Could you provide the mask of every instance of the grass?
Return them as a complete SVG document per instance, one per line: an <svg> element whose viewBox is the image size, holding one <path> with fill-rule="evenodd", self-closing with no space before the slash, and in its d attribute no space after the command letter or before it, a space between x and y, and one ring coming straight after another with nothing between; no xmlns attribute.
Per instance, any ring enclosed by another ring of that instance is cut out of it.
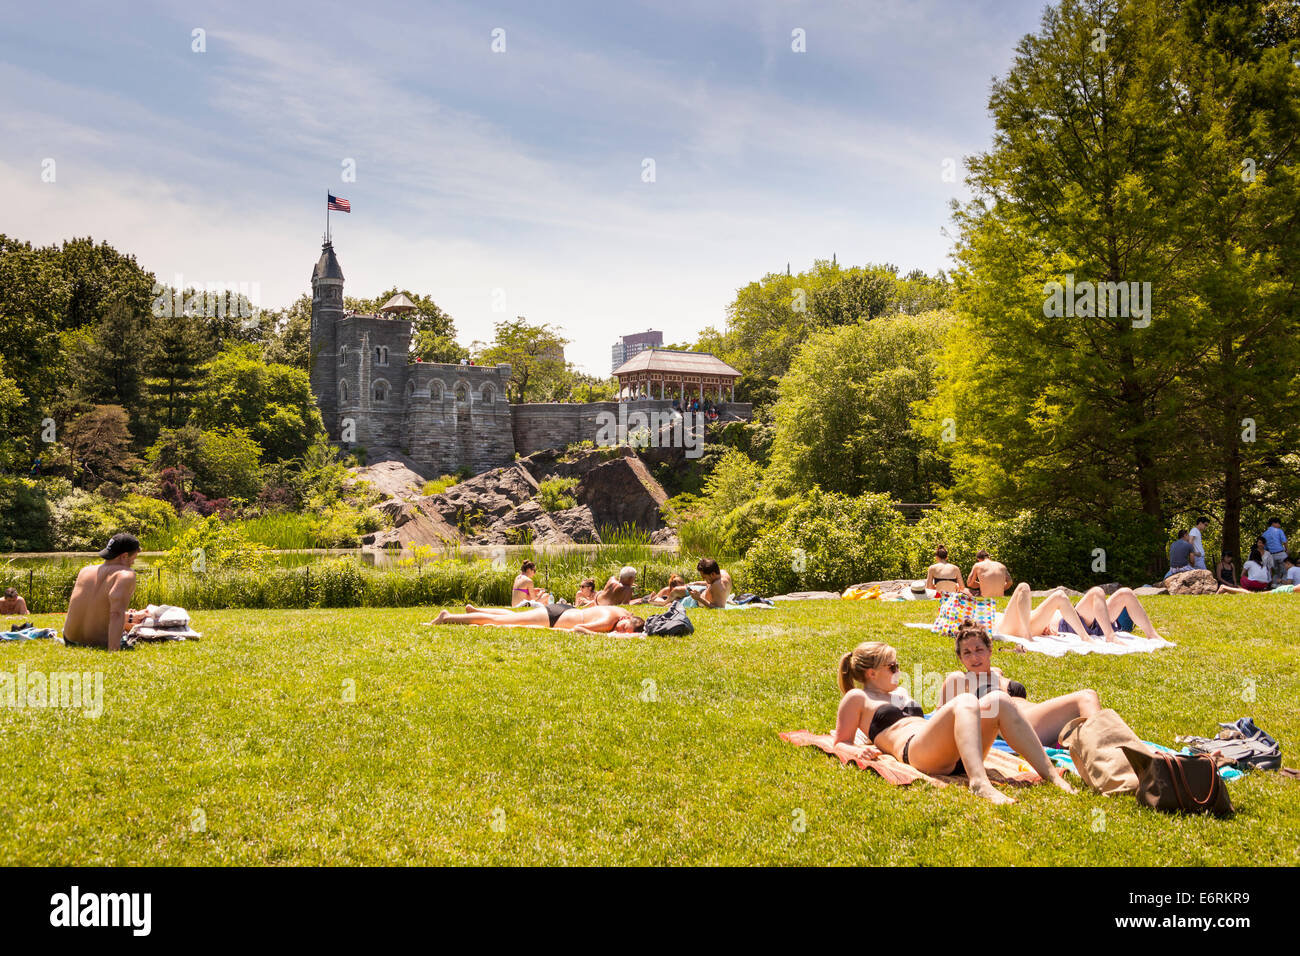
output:
<svg viewBox="0 0 1300 956"><path fill-rule="evenodd" d="M963 789L896 788L813 750L782 743L778 730L831 728L838 698L833 676L838 655L863 639L885 639L899 648L902 667L949 670L955 662L947 639L900 626L926 617L931 605L831 601L781 605L776 611L692 612L697 632L685 639L563 636L545 631L418 627L430 608L201 613L195 621L205 640L111 655L48 644L0 645L0 671L103 670L105 711L97 720L71 710L0 708L8 798L0 804L0 857L12 864L468 864L1295 865L1300 862L1296 783L1260 771L1230 785L1236 818L1172 817L1139 808L1132 797L1067 796L1045 786L1012 791L1019 805L995 809ZM1028 686L1033 700L1091 685L1143 738L1172 745L1174 734L1212 734L1218 721L1249 715L1278 739L1290 766L1300 745L1300 673L1295 642L1300 600L1279 597L1159 597L1146 603L1155 621L1179 647L1146 655L1052 659L998 648L993 661ZM1258 698L1241 700L1248 679Z"/></svg>

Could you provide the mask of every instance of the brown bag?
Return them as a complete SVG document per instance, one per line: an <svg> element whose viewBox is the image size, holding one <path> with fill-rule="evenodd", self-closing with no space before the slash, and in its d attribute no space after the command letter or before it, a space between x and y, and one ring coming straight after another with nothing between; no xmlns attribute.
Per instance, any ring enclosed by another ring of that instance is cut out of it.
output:
<svg viewBox="0 0 1300 956"><path fill-rule="evenodd" d="M1214 758L1205 755L1183 756L1124 747L1123 751L1140 777L1136 797L1138 803L1169 813L1211 813L1220 817L1231 816L1233 812L1226 785L1220 776Z"/></svg>
<svg viewBox="0 0 1300 956"><path fill-rule="evenodd" d="M1068 749L1077 772L1090 788L1107 795L1134 793L1138 790L1138 775L1121 748L1125 746L1144 752L1148 749L1115 711L1107 708L1088 718L1075 718L1064 727L1060 734L1061 747Z"/></svg>

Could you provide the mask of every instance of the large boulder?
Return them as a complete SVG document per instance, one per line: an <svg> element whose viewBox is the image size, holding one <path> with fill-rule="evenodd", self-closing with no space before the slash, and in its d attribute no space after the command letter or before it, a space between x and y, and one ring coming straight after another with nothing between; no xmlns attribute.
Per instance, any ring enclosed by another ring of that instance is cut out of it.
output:
<svg viewBox="0 0 1300 956"><path fill-rule="evenodd" d="M420 499L420 503L425 513L437 513L444 521L461 529L471 536L481 533L526 501L531 500L538 490L537 482L527 469L516 463L505 467L495 469L459 483L443 493Z"/></svg>
<svg viewBox="0 0 1300 956"><path fill-rule="evenodd" d="M361 543L368 548L409 548L419 545L442 547L460 542L461 536L456 527L449 524L436 514L427 514L416 504L403 501L392 515L392 527L364 536Z"/></svg>
<svg viewBox="0 0 1300 956"><path fill-rule="evenodd" d="M660 509L668 498L664 489L650 473L645 463L637 457L626 457L606 462L590 471L580 482L577 491L577 501L590 509L597 526L617 526L627 524L651 532L662 528L664 524Z"/></svg>
<svg viewBox="0 0 1300 956"><path fill-rule="evenodd" d="M393 452L386 452L384 459L362 467L349 468L354 481L366 480L374 490L391 498L408 499L420 496L426 479L421 466L410 459Z"/></svg>
<svg viewBox="0 0 1300 956"><path fill-rule="evenodd" d="M1186 595L1215 594L1218 590L1218 583L1210 571L1202 569L1194 569L1172 575L1164 580L1164 585L1168 593L1172 595Z"/></svg>

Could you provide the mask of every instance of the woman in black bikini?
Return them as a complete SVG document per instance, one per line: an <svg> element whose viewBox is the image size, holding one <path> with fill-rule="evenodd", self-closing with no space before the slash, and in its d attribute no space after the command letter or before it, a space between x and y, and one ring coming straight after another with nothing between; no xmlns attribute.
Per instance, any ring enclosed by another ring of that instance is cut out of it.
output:
<svg viewBox="0 0 1300 956"><path fill-rule="evenodd" d="M453 614L443 609L427 626L446 624L463 624L483 626L518 627L562 630L585 634L607 633L630 634L644 632L645 620L619 607L609 606L577 608L561 603L553 603L544 607L527 609L518 611L500 608L481 609L467 604L464 614Z"/></svg>
<svg viewBox="0 0 1300 956"><path fill-rule="evenodd" d="M978 698L983 698L992 690L1002 690L1013 700L1044 746L1059 747L1059 733L1069 721L1079 716L1088 717L1102 709L1096 691L1086 689L1037 703L1028 702L1026 689L1019 682L1006 679L999 668L991 666L991 641L984 628L968 623L960 627L956 636L955 651L965 670L947 675L939 697L940 706L963 693L972 693Z"/></svg>
<svg viewBox="0 0 1300 956"><path fill-rule="evenodd" d="M945 546L941 545L935 549L936 562L928 568L925 584L926 588L937 591L941 594L962 590L962 573L960 567L953 564L948 563L948 552Z"/></svg>
<svg viewBox="0 0 1300 956"><path fill-rule="evenodd" d="M1052 765L1032 727L1011 702L1005 691L993 690L981 698L964 692L934 711L929 720L924 719L920 706L909 699L902 708L890 700L899 681L896 649L881 642L865 642L841 658L838 676L842 696L837 715L835 743L853 743L857 730L862 729L876 753L884 751L927 774L967 773L970 789L980 797L1001 804L1017 802L994 788L982 762L999 732L1042 778L1068 793L1074 792Z"/></svg>

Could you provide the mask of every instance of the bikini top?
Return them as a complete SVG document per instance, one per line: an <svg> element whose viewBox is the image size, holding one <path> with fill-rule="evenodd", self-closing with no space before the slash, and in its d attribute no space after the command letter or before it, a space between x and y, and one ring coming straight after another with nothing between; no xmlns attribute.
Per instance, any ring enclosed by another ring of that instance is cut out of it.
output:
<svg viewBox="0 0 1300 956"><path fill-rule="evenodd" d="M989 678L993 676L980 674L974 692L976 697L980 698L992 690L997 689L997 685L985 678ZM1015 698L1027 699L1027 691L1022 683L1009 679L1007 689L1008 695Z"/></svg>
<svg viewBox="0 0 1300 956"><path fill-rule="evenodd" d="M891 703L884 704L877 708L874 713L868 729L868 738L874 741L880 733L902 720L911 717L924 717L923 710L915 701L910 700L901 708Z"/></svg>

